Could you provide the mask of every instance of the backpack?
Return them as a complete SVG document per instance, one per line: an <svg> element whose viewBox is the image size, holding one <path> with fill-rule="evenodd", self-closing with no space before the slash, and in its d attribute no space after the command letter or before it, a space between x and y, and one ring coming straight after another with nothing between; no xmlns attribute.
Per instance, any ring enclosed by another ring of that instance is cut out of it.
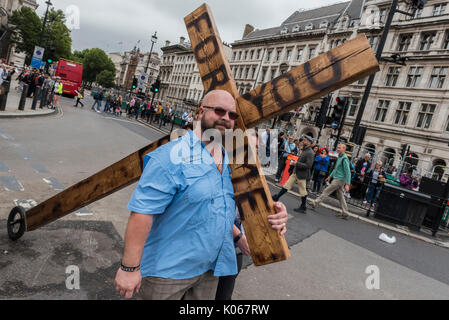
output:
<svg viewBox="0 0 449 320"><path fill-rule="evenodd" d="M94 100L99 100L100 96L99 97L99 93L95 93L94 98Z"/></svg>

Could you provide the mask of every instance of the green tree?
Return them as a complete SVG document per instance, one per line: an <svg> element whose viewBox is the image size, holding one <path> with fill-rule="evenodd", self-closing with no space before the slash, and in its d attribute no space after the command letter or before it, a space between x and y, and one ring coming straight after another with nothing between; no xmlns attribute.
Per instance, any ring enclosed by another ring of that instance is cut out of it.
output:
<svg viewBox="0 0 449 320"><path fill-rule="evenodd" d="M27 7L23 7L13 12L10 19L10 23L14 25L12 39L13 43L15 43L17 52L23 52L27 56L26 63L30 63L36 45L43 46L46 50L45 58L47 58L50 47L55 47L55 55L52 59L57 60L61 58L70 58L72 41L70 31L65 24L66 19L63 11L59 10L55 11L54 9L50 10L48 15L46 27L44 31L44 36L41 44L41 35L43 24L43 17L39 18L35 11Z"/></svg>
<svg viewBox="0 0 449 320"><path fill-rule="evenodd" d="M16 51L25 53L27 57L27 62L29 63L33 54L35 46L39 44L39 40L40 34L42 27L42 23L39 17L34 10L28 7L22 7L21 9L14 11L9 20L9 21L13 26L13 32L11 40L16 46Z"/></svg>
<svg viewBox="0 0 449 320"><path fill-rule="evenodd" d="M71 36L71 32L65 24L66 20L64 12L61 10L57 10L51 9L48 15L46 28L43 41L46 48L54 47L55 51L55 55L54 60L58 60L61 58L69 59L72 55L71 50L72 41ZM43 23L43 17L42 19L42 25Z"/></svg>
<svg viewBox="0 0 449 320"><path fill-rule="evenodd" d="M114 85L115 77L115 73L109 70L103 70L98 74L96 82L103 87L108 88L112 88Z"/></svg>
<svg viewBox="0 0 449 320"><path fill-rule="evenodd" d="M98 48L94 48L92 49L83 51L83 79L85 82L92 83L96 81L99 74L104 71L109 71L115 76L115 66L113 62L107 55L104 51Z"/></svg>

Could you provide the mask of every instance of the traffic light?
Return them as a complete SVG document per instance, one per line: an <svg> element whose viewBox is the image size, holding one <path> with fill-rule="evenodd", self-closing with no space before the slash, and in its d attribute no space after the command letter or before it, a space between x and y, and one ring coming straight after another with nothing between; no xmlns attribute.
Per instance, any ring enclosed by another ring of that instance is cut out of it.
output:
<svg viewBox="0 0 449 320"><path fill-rule="evenodd" d="M54 63L53 62L55 58L55 55L56 51L55 47L50 47L48 53L48 58L47 60L48 64Z"/></svg>
<svg viewBox="0 0 449 320"><path fill-rule="evenodd" d="M132 89L136 89L138 84L138 81L136 77L134 77L133 80Z"/></svg>
<svg viewBox="0 0 449 320"><path fill-rule="evenodd" d="M325 124L326 124L326 120L329 107L331 100L331 98L330 97L326 97L324 98L323 98L321 107L316 119L316 126L320 128Z"/></svg>
<svg viewBox="0 0 449 320"><path fill-rule="evenodd" d="M333 129L337 129L339 126L341 122L346 108L347 98L343 98L337 97L336 102L337 100L337 105L334 106L334 110L331 118L332 126Z"/></svg>
<svg viewBox="0 0 449 320"><path fill-rule="evenodd" d="M151 92L155 93L155 94L159 92L160 88L161 82L159 78L157 78L157 79L153 85L152 84Z"/></svg>

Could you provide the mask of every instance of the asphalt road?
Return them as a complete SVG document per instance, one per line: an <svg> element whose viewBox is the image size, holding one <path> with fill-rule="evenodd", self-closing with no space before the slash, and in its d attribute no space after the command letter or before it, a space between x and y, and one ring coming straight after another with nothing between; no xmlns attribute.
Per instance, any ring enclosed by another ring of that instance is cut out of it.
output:
<svg viewBox="0 0 449 320"><path fill-rule="evenodd" d="M303 215L292 212L299 202L293 195L286 195L283 199L291 216L288 227L287 239L293 257L287 262L259 268L251 267L249 258L245 260L245 267L237 281L235 298L256 300L261 299L432 299L436 298L449 299L449 251L393 232L386 234L396 236L398 242L392 246L377 239L384 230L357 220L344 221L335 218L331 211L323 209ZM162 134L132 120L107 116L91 111L92 100L88 97L84 108L72 108L73 101L62 97L62 114L45 118L19 119L0 119L0 220L5 220L16 202L26 206L42 202L66 188L84 179L159 138ZM112 283L123 248L123 238L129 213L126 206L134 189L134 184L46 227L26 234L17 244L9 241L4 227L0 227L0 298L71 299L117 299ZM367 269L373 265L379 269L380 289L371 290L366 287ZM80 287L69 291L67 283L73 266L80 269Z"/></svg>

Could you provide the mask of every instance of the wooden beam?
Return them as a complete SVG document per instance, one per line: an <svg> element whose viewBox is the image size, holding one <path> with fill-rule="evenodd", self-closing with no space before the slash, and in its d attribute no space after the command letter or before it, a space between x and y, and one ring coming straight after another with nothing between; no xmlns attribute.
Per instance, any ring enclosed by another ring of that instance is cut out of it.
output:
<svg viewBox="0 0 449 320"><path fill-rule="evenodd" d="M378 62L365 35L360 35L344 44L301 65L246 94L237 98L238 104L246 127L254 127L260 123L286 113L289 111L366 77L380 70Z"/></svg>
<svg viewBox="0 0 449 320"><path fill-rule="evenodd" d="M26 212L26 231L32 231L41 227L105 197L139 180L143 170L143 163L145 155L162 145L170 141L170 136L165 137L134 153L120 161L67 189Z"/></svg>
<svg viewBox="0 0 449 320"><path fill-rule="evenodd" d="M268 216L275 214L274 204L266 181L260 163L250 164L246 161L242 164L236 164L235 159L239 157L239 152L253 153L253 159L257 158L254 151L246 140L245 147L231 152L235 157L230 166L232 171L232 179L236 201L244 227L255 265L259 266L288 259L290 255L285 237L272 229L268 221ZM236 85L233 79L230 67L225 55L221 39L217 30L211 10L207 4L204 4L185 18L185 22L204 87L206 92L219 89L227 91L237 99L239 95ZM236 128L246 130L246 126L241 116L236 124ZM238 106L236 111L242 115L241 110ZM249 156L243 158L248 160Z"/></svg>

